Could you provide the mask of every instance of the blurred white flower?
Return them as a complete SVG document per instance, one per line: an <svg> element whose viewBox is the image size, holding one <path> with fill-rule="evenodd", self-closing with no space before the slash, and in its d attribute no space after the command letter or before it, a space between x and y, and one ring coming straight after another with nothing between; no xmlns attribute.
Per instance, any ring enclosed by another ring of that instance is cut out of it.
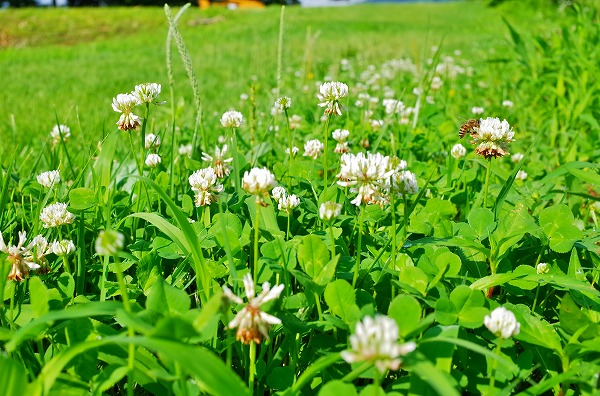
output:
<svg viewBox="0 0 600 396"><path fill-rule="evenodd" d="M281 324L281 320L274 316L267 314L260 309L262 305L279 297L284 288L283 284L277 285L270 289L270 283L266 282L262 285L262 290L260 294L255 297L255 286L251 276L247 273L243 279L245 288L245 292L248 302L244 307L227 326L231 329L238 327L235 338L245 344L250 344L252 341L259 345L263 339L269 339L269 329L272 324ZM234 294L227 286L223 286L223 292L225 297L236 304L243 304L243 300Z"/></svg>
<svg viewBox="0 0 600 396"><path fill-rule="evenodd" d="M431 84L430 86L432 90L438 90L442 87L443 83L442 79L438 76L434 76L432 79Z"/></svg>
<svg viewBox="0 0 600 396"><path fill-rule="evenodd" d="M240 99L241 101L245 101L248 100L249 96L249 95L245 93L241 93L243 94L240 94Z"/></svg>
<svg viewBox="0 0 600 396"><path fill-rule="evenodd" d="M505 120L501 121L497 118L489 117L481 120L479 127L475 127L474 131L471 135L474 139L471 143L479 145L475 148L475 153L486 158L499 157L509 154L506 150L509 143L513 141L514 133L508 122Z"/></svg>
<svg viewBox="0 0 600 396"><path fill-rule="evenodd" d="M528 175L525 171L521 170L519 170L515 176L515 179L522 180L522 181L526 180Z"/></svg>
<svg viewBox="0 0 600 396"><path fill-rule="evenodd" d="M116 124L120 130L126 131L134 129L140 125L140 117L132 113L132 108L140 104L139 99L135 96L131 94L118 94L113 100L112 107L114 111L121 113L120 117Z"/></svg>
<svg viewBox="0 0 600 396"><path fill-rule="evenodd" d="M182 156L192 157L191 156L193 151L193 147L191 143L190 144L186 144L182 145L178 148L178 154Z"/></svg>
<svg viewBox="0 0 600 396"><path fill-rule="evenodd" d="M466 154L466 148L459 143L457 144L456 144L452 147L451 152L452 157L458 159L465 156Z"/></svg>
<svg viewBox="0 0 600 396"><path fill-rule="evenodd" d="M326 221L330 221L338 217L341 213L342 205L338 203L330 201L328 201L321 204L319 208L319 215L320 219Z"/></svg>
<svg viewBox="0 0 600 396"><path fill-rule="evenodd" d="M345 142L349 136L350 132L348 130L344 129L337 129L333 131L332 134L333 139L337 141L338 142Z"/></svg>
<svg viewBox="0 0 600 396"><path fill-rule="evenodd" d="M516 163L522 160L524 156L522 153L516 153L512 155L511 156L511 161Z"/></svg>
<svg viewBox="0 0 600 396"><path fill-rule="evenodd" d="M155 149L161 146L161 140L159 136L158 136L154 134L150 133L145 135L145 148L148 149Z"/></svg>
<svg viewBox="0 0 600 396"><path fill-rule="evenodd" d="M550 270L550 265L546 263L542 262L536 266L536 273L539 274L547 274Z"/></svg>
<svg viewBox="0 0 600 396"><path fill-rule="evenodd" d="M207 153L203 152L202 155L202 160L212 163L213 168L217 177L222 178L230 174L231 168L228 164L233 161L233 157L225 158L228 151L228 145L224 144L221 149L217 146L215 146L215 153L213 157Z"/></svg>
<svg viewBox="0 0 600 396"><path fill-rule="evenodd" d="M72 213L67 210L67 203L55 203L45 207L40 214L40 218L45 228L57 227L66 224L70 224L74 222L75 217Z"/></svg>
<svg viewBox="0 0 600 396"><path fill-rule="evenodd" d="M413 342L402 344L398 344L399 334L398 327L395 320L385 316L376 315L375 317L366 317L361 321L356 324L355 333L349 337L351 349L341 352L341 356L346 362L351 363L366 361L373 364L382 375L387 370L398 370L402 362L401 356L408 354L416 349L416 344Z"/></svg>
<svg viewBox="0 0 600 396"><path fill-rule="evenodd" d="M71 136L70 128L68 126L61 124L57 124L59 125L55 125L50 133L51 138L53 139L52 143L52 147L58 145L61 141L67 142L68 140Z"/></svg>
<svg viewBox="0 0 600 396"><path fill-rule="evenodd" d="M210 205L211 203L216 201L217 194L223 191L223 185L218 183L218 177L213 167L211 167L198 170L189 176L188 180L192 190L196 193L195 198L195 207Z"/></svg>
<svg viewBox="0 0 600 396"><path fill-rule="evenodd" d="M471 112L473 113L471 114L477 115L482 114L484 112L484 108L482 107L472 107Z"/></svg>
<svg viewBox="0 0 600 396"><path fill-rule="evenodd" d="M513 106L514 105L512 101L508 100L503 100L502 102L502 106L509 108L512 108Z"/></svg>
<svg viewBox="0 0 600 396"><path fill-rule="evenodd" d="M228 111L223 114L220 120L221 123L223 127L230 128L238 128L242 125L243 121L243 116L241 112L235 111L231 110L233 111Z"/></svg>
<svg viewBox="0 0 600 396"><path fill-rule="evenodd" d="M162 158L157 154L152 153L148 154L145 160L145 164L149 167L152 168L156 167L162 162Z"/></svg>
<svg viewBox="0 0 600 396"><path fill-rule="evenodd" d="M52 170L54 171L50 171L44 172L38 175L37 178L38 183L44 187L49 188L60 182L60 174L58 170Z"/></svg>
<svg viewBox="0 0 600 396"><path fill-rule="evenodd" d="M488 330L498 337L505 339L518 335L520 331L520 325L515 316L512 312L503 307L498 307L492 311L490 315L485 316L484 323Z"/></svg>
<svg viewBox="0 0 600 396"><path fill-rule="evenodd" d="M143 103L161 105L165 103L165 102L156 101L161 92L161 85L156 83L143 83L145 84L136 85L134 91L132 91L132 95L135 96L140 104Z"/></svg>
<svg viewBox="0 0 600 396"><path fill-rule="evenodd" d="M72 240L62 240L60 241L54 241L52 245L51 246L52 252L58 256L67 256L73 253L76 249L76 248Z"/></svg>
<svg viewBox="0 0 600 396"><path fill-rule="evenodd" d="M103 230L99 232L99 233L97 238L95 242L95 250L98 255L116 255L122 250L124 246L125 238L123 234L117 231L113 230Z"/></svg>
<svg viewBox="0 0 600 396"><path fill-rule="evenodd" d="M293 114L293 115L289 117L289 125L290 129L297 129L300 127L302 119L302 117L296 114Z"/></svg>
<svg viewBox="0 0 600 396"><path fill-rule="evenodd" d="M313 159L317 159L321 154L324 148L324 144L322 142L317 139L313 139L306 142L304 146L304 152L303 156L312 158Z"/></svg>
<svg viewBox="0 0 600 396"><path fill-rule="evenodd" d="M348 96L348 87L346 84L339 82L327 82L319 86L319 92L316 97L322 102L318 104L321 107L326 107L324 114L342 115L341 109L340 100Z"/></svg>
<svg viewBox="0 0 600 396"><path fill-rule="evenodd" d="M292 155L290 156L294 157L298 154L299 150L299 148L295 146L293 147L292 148ZM286 148L285 151L287 155L290 155L290 149L288 148Z"/></svg>

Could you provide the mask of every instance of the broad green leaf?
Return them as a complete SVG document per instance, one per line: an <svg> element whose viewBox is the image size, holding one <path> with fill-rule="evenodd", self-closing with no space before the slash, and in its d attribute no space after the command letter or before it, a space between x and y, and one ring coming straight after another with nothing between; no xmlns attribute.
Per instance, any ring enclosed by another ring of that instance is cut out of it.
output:
<svg viewBox="0 0 600 396"><path fill-rule="evenodd" d="M303 237L297 251L297 258L299 263L303 270L309 277L314 278L319 275L330 258L330 253L326 245L321 238L315 235L308 235Z"/></svg>
<svg viewBox="0 0 600 396"><path fill-rule="evenodd" d="M472 289L465 285L459 285L454 289L450 295L450 299L456 308L458 316L459 325L466 328L475 328L480 327L483 323L484 316L488 313L487 309L482 307L485 303L485 298L482 292Z"/></svg>
<svg viewBox="0 0 600 396"><path fill-rule="evenodd" d="M417 299L408 295L399 295L392 300L388 309L388 316L395 320L398 325L400 334L403 338L419 327L419 323L421 319L421 306Z"/></svg>
<svg viewBox="0 0 600 396"><path fill-rule="evenodd" d="M539 232L539 228L530 214L527 207L522 203L518 203L510 212L500 218L497 227L490 237L495 241L496 248L493 252L497 262L515 246L523 237L527 233L535 235Z"/></svg>
<svg viewBox="0 0 600 396"><path fill-rule="evenodd" d="M518 287L524 290L532 290L540 284L527 278L532 275L537 275L536 269L530 265L519 265L513 272L514 275L516 275L516 278L508 282L512 286Z"/></svg>
<svg viewBox="0 0 600 396"><path fill-rule="evenodd" d="M412 364L406 368L416 375L411 376L411 386L408 395L411 396L437 395L452 396L459 396L460 394L456 389L454 381L450 375L439 370L429 361L424 359L414 364Z"/></svg>
<svg viewBox="0 0 600 396"><path fill-rule="evenodd" d="M158 278L150 289L146 304L146 308L160 313L165 313L171 315L178 314L182 314L189 310L191 305L191 301L188 295L185 291L170 285L161 278Z"/></svg>
<svg viewBox="0 0 600 396"><path fill-rule="evenodd" d="M331 282L335 276L336 268L341 255L337 254L333 259L327 262L320 273L314 278L315 283L321 286L324 286Z"/></svg>
<svg viewBox="0 0 600 396"><path fill-rule="evenodd" d="M348 326L360 319L360 310L356 303L356 296L354 288L346 281L341 279L339 279L329 284L328 284L325 290L324 296L331 312L342 319Z"/></svg>
<svg viewBox="0 0 600 396"><path fill-rule="evenodd" d="M31 304L35 317L37 318L45 314L49 311L49 307L48 290L39 277L32 277L29 281L29 288L30 294Z"/></svg>
<svg viewBox="0 0 600 396"><path fill-rule="evenodd" d="M447 267L448 268L445 275L451 277L456 276L460 272L461 266L461 260L459 256L455 254L444 248L445 249L438 249L434 255L435 259L435 265L441 270Z"/></svg>
<svg viewBox="0 0 600 396"><path fill-rule="evenodd" d="M93 207L96 205L96 197L95 192L91 189L83 187L73 189L69 193L69 208L75 211L84 211Z"/></svg>
<svg viewBox="0 0 600 396"><path fill-rule="evenodd" d="M529 308L521 304L516 305L506 304L505 307L514 313L517 320L521 325L519 334L514 337L521 341L551 349L561 354L562 352L562 346L560 338L552 325L531 314Z"/></svg>
<svg viewBox="0 0 600 396"><path fill-rule="evenodd" d="M500 274L495 274L487 276L476 281L472 283L469 287L475 290L483 290L487 289L492 286L501 285L508 282L517 277L517 275L510 273L502 273Z"/></svg>
<svg viewBox="0 0 600 396"><path fill-rule="evenodd" d="M28 381L26 371L23 365L9 357L0 355L0 383L2 387L2 391L1 392L3 396L21 396L27 393L26 389Z"/></svg>
<svg viewBox="0 0 600 396"><path fill-rule="evenodd" d="M584 339L592 339L600 336L600 325L597 321L593 321L591 316L588 311L578 306L568 292L562 298L559 312L560 326L566 333L572 335L581 329L587 327L585 331L580 335Z"/></svg>
<svg viewBox="0 0 600 396"><path fill-rule="evenodd" d="M435 320L439 323L443 325L451 325L455 324L458 318L458 314L457 310L455 306L449 298L445 297L441 297L436 301L435 310Z"/></svg>
<svg viewBox="0 0 600 396"><path fill-rule="evenodd" d="M68 273L64 272L59 276L57 281L57 285L62 297L68 300L72 299L74 294L75 288L75 283L72 275Z"/></svg>
<svg viewBox="0 0 600 396"><path fill-rule="evenodd" d="M471 227L476 231L480 240L486 239L489 234L495 229L497 224L494 220L494 215L491 210L484 208L475 208L469 212L468 218L468 222Z"/></svg>
<svg viewBox="0 0 600 396"><path fill-rule="evenodd" d="M570 251L576 241L582 238L582 233L578 228L573 225L574 219L573 215L569 207L563 204L559 204L544 209L540 212L539 221L540 225L545 235L550 239L550 248L559 253L565 253Z"/></svg>
<svg viewBox="0 0 600 396"><path fill-rule="evenodd" d="M600 186L600 175L597 174L599 173L594 172L577 169L572 168L567 171L582 181L589 184L593 185Z"/></svg>
<svg viewBox="0 0 600 396"><path fill-rule="evenodd" d="M400 273L399 281L410 286L419 292L423 295L425 295L427 290L428 280L427 276L420 268L412 266L406 266Z"/></svg>
<svg viewBox="0 0 600 396"><path fill-rule="evenodd" d="M243 228L241 222L237 216L231 213L216 214L213 219L212 225L209 231L209 235L214 236L220 246L225 246L225 238L227 238L229 243L230 248L234 254L241 248L242 244L241 236Z"/></svg>
<svg viewBox="0 0 600 396"><path fill-rule="evenodd" d="M347 383L340 380L333 380L326 383L319 391L318 396L338 396L342 395L347 396L353 396L357 395L356 389L351 383Z"/></svg>
<svg viewBox="0 0 600 396"><path fill-rule="evenodd" d="M96 381L96 385L94 389L95 394L102 394L106 392L114 386L115 384L126 376L129 370L130 369L126 366L110 365L103 367Z"/></svg>
<svg viewBox="0 0 600 396"><path fill-rule="evenodd" d="M453 218L456 214L456 208L454 204L448 201L437 198L430 198L427 202L424 208L418 213L411 215L410 220L410 231L421 234L432 235L435 227L443 220L447 220Z"/></svg>

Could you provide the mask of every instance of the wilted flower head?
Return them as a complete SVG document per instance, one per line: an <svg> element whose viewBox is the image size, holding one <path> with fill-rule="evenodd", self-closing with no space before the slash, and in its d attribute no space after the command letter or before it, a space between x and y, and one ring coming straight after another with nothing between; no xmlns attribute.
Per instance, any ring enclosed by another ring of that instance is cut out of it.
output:
<svg viewBox="0 0 600 396"><path fill-rule="evenodd" d="M233 111L228 111L223 114L220 120L221 123L223 127L230 128L238 128L242 125L243 121L243 116L241 112L235 111L231 110Z"/></svg>
<svg viewBox="0 0 600 396"><path fill-rule="evenodd" d="M113 230L104 230L99 232L98 236L95 243L95 250L98 255L115 255L120 252L123 248L125 239L123 234L117 231Z"/></svg>
<svg viewBox="0 0 600 396"><path fill-rule="evenodd" d="M162 162L162 158L157 154L152 153L148 154L145 160L145 164L149 167L152 168L156 167Z"/></svg>
<svg viewBox="0 0 600 396"><path fill-rule="evenodd" d="M216 197L219 192L223 191L223 185L218 183L217 184L218 177L215 172L214 168L211 167L207 168L201 169L193 173L188 179L192 189L196 193L195 200L196 207L209 205L216 200Z"/></svg>
<svg viewBox="0 0 600 396"><path fill-rule="evenodd" d="M159 105L164 104L164 102L158 102L157 99L161 92L161 85L156 83L143 83L145 84L136 85L132 95L136 97L139 103L146 103L148 104L153 103Z"/></svg>
<svg viewBox="0 0 600 396"><path fill-rule="evenodd" d="M320 219L326 221L330 221L338 217L341 213L342 205L338 203L332 201L328 201L321 204L319 208L319 215Z"/></svg>
<svg viewBox="0 0 600 396"><path fill-rule="evenodd" d="M476 153L486 158L494 157L495 158L509 154L506 150L509 143L513 141L514 133L510 126L506 120L501 121L497 118L489 117L481 120L479 127L475 127L474 132L470 135L475 139L470 143L478 144L475 150Z"/></svg>
<svg viewBox="0 0 600 396"><path fill-rule="evenodd" d="M148 149L154 149L158 148L161 144L161 140L159 136L158 136L154 134L150 133L145 135L145 148Z"/></svg>
<svg viewBox="0 0 600 396"><path fill-rule="evenodd" d="M348 87L346 84L339 82L327 82L319 86L319 92L316 97L322 102L318 104L321 107L326 107L324 114L329 114L342 115L340 101L343 98L348 96Z"/></svg>
<svg viewBox="0 0 600 396"><path fill-rule="evenodd" d="M519 334L520 330L520 325L515 316L512 312L503 307L498 307L492 311L490 315L485 316L484 323L488 330L498 337L506 339Z"/></svg>
<svg viewBox="0 0 600 396"><path fill-rule="evenodd" d="M221 149L217 146L215 146L215 153L213 157L207 153L203 152L202 155L202 160L212 163L213 168L217 177L222 178L230 174L231 168L228 164L233 161L233 157L225 158L228 151L228 145L225 144Z"/></svg>
<svg viewBox="0 0 600 396"><path fill-rule="evenodd" d="M463 145L459 143L457 144L456 144L452 147L451 152L452 157L458 159L465 156L466 154L466 150L464 146L461 146Z"/></svg>
<svg viewBox="0 0 600 396"><path fill-rule="evenodd" d="M237 327L236 338L244 344L249 344L253 342L260 344L263 339L270 339L268 334L270 325L276 324L280 324L281 320L262 311L261 306L268 302L278 298L284 288L283 284L277 285L271 289L268 281L263 284L261 293L255 297L255 286L251 276L247 273L243 279L245 289L245 293L248 300L247 304L235 317L227 326L232 329ZM227 286L223 286L223 291L226 298L235 303L239 304L243 304L243 300L234 294Z"/></svg>
<svg viewBox="0 0 600 396"><path fill-rule="evenodd" d="M340 179L337 183L341 186L346 187L352 187L351 192L357 193L357 197L350 202L358 207L362 203L368 204L384 202L383 190L386 180L390 177L394 171L389 169L389 156L384 156L379 153L374 154L369 152L366 156L362 153L354 154L342 154L341 161L340 173L336 176Z"/></svg>
<svg viewBox="0 0 600 396"><path fill-rule="evenodd" d="M370 317L366 317L360 322L356 324L355 333L350 336L350 341L351 349L341 352L341 356L346 362L351 363L365 361L372 362L381 374L388 370L398 370L402 362L401 356L408 354L416 349L416 344L413 342L402 344L398 344L399 332L398 327L394 319L384 316L376 315L374 318Z"/></svg>
<svg viewBox="0 0 600 396"><path fill-rule="evenodd" d="M398 113L399 114L406 108L403 102L395 99L387 98L383 100L382 104L384 105L386 114L394 114Z"/></svg>
<svg viewBox="0 0 600 396"><path fill-rule="evenodd" d="M70 224L74 222L75 217L72 213L67 210L67 203L55 203L45 207L40 214L40 218L45 228L57 227L66 224Z"/></svg>
<svg viewBox="0 0 600 396"><path fill-rule="evenodd" d="M274 188L276 184L274 175L266 168L259 168L255 167L250 170L245 172L242 181L242 186L244 190L251 194L256 195L257 202L262 203L262 196L268 195L268 192Z"/></svg>
<svg viewBox="0 0 600 396"><path fill-rule="evenodd" d="M52 145L54 146L58 145L61 141L61 140L65 142L71 137L70 129L68 126L61 124L57 124L59 125L55 125L50 133L52 140L53 138Z"/></svg>
<svg viewBox="0 0 600 396"><path fill-rule="evenodd" d="M73 253L76 249L76 248L72 240L63 240L59 241L55 241L51 246L52 252L58 256L67 256Z"/></svg>
<svg viewBox="0 0 600 396"><path fill-rule="evenodd" d="M542 262L536 266L536 273L541 275L542 274L547 274L550 270L550 265L546 263Z"/></svg>
<svg viewBox="0 0 600 396"><path fill-rule="evenodd" d="M52 170L54 171L50 171L44 172L38 175L37 178L38 183L44 187L49 188L60 182L60 174L58 170Z"/></svg>
<svg viewBox="0 0 600 396"><path fill-rule="evenodd" d="M140 125L140 118L136 115L132 113L132 108L140 104L139 99L135 96L131 94L118 94L113 100L112 107L114 111L121 113L121 115L117 123L119 129L125 131L131 130L135 128Z"/></svg>
<svg viewBox="0 0 600 396"><path fill-rule="evenodd" d="M317 159L321 154L324 148L324 144L322 142L317 139L313 139L306 142L304 146L304 156L309 157L313 159Z"/></svg>
<svg viewBox="0 0 600 396"><path fill-rule="evenodd" d="M0 233L0 251L7 254L9 256L5 259L12 264L12 268L7 278L11 280L22 281L29 275L29 270L37 269L41 266L28 260L26 256L29 252L29 247L24 246L27 238L25 231L18 233L19 237L18 243L15 245L6 245L3 238L2 233Z"/></svg>

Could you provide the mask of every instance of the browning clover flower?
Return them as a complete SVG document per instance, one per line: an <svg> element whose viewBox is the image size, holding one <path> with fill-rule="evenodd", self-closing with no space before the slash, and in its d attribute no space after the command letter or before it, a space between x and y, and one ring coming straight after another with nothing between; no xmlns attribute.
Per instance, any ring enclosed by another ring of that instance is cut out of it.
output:
<svg viewBox="0 0 600 396"><path fill-rule="evenodd" d="M341 154L346 153L350 150L346 141L349 136L350 132L345 129L336 129L332 134L333 139L337 141L337 144L334 150L335 153Z"/></svg>
<svg viewBox="0 0 600 396"><path fill-rule="evenodd" d="M498 337L505 339L518 335L520 331L520 324L512 312L503 307L498 307L492 311L490 315L485 316L484 323L488 330Z"/></svg>
<svg viewBox="0 0 600 396"><path fill-rule="evenodd" d="M394 320L386 316L376 315L374 318L370 317L366 317L360 322L356 324L355 333L350 338L351 350L342 351L341 356L346 362L351 363L365 361L372 362L382 375L387 370L398 370L402 362L401 356L408 354L416 349L416 344L413 342L402 344L398 344L399 333L398 326Z"/></svg>
<svg viewBox="0 0 600 396"><path fill-rule="evenodd" d="M471 136L475 139L470 143L479 145L475 149L475 153L486 158L494 157L495 158L509 154L506 150L509 143L513 141L514 133L508 122L505 120L502 121L498 118L489 117L485 119L481 119L479 127L475 127Z"/></svg>
<svg viewBox="0 0 600 396"><path fill-rule="evenodd" d="M326 107L324 114L328 115L333 114L342 116L340 100L348 96L348 87L346 84L339 82L326 82L320 86L317 98L322 102L318 104L321 107Z"/></svg>
<svg viewBox="0 0 600 396"><path fill-rule="evenodd" d="M385 202L384 190L386 181L394 172L394 170L389 170L389 156L384 156L379 153L373 154L369 152L366 156L362 153L354 154L346 153L341 156L341 164L340 173L336 176L339 178L338 185L345 187L352 187L351 192L356 192L358 196L350 202L358 207L362 203L369 204Z"/></svg>
<svg viewBox="0 0 600 396"><path fill-rule="evenodd" d="M218 177L213 168L209 167L209 168L200 169L193 173L188 179L192 189L196 193L195 200L195 204L197 207L210 205L212 202L216 201L216 197L219 192L223 191L223 185L218 183L217 184Z"/></svg>
<svg viewBox="0 0 600 396"><path fill-rule="evenodd" d="M227 326L232 329L237 327L236 338L244 344L250 344L252 341L259 345L263 339L270 339L268 334L270 325L281 324L281 320L260 310L261 306L270 301L278 298L284 288L283 284L277 285L271 289L269 283L265 282L262 286L262 292L257 296L255 296L255 286L250 274L246 274L243 279L245 289L245 293L248 300L247 304L235 317ZM226 298L237 304L243 304L243 300L234 294L227 286L223 286L223 291Z"/></svg>
<svg viewBox="0 0 600 396"><path fill-rule="evenodd" d="M230 174L231 168L228 164L233 161L233 157L224 158L228 151L228 145L224 144L221 150L218 146L215 146L215 152L214 157L205 152L202 153L202 160L212 163L212 166L218 178L222 178Z"/></svg>
<svg viewBox="0 0 600 396"><path fill-rule="evenodd" d="M230 128L238 128L242 125L243 121L243 116L241 112L235 111L231 110L233 111L228 111L223 114L220 120L221 123L223 127Z"/></svg>
<svg viewBox="0 0 600 396"><path fill-rule="evenodd" d="M44 172L38 175L37 178L38 183L44 187L49 188L53 187L56 184L60 182L60 174L58 170L52 170L54 171L50 171Z"/></svg>
<svg viewBox="0 0 600 396"><path fill-rule="evenodd" d="M41 236L36 237L29 245L24 246L27 238L25 231L20 231L17 245L6 245L3 238L2 233L0 233L0 250L8 255L7 260L13 265L8 276L8 280L22 281L29 276L29 270L37 270L41 267L40 263L45 264L46 260L44 256L49 253L48 244L46 240Z"/></svg>
<svg viewBox="0 0 600 396"><path fill-rule="evenodd" d="M140 104L139 99L135 96L131 94L118 94L113 100L112 107L114 111L121 113L121 115L117 123L119 129L125 131L131 130L135 128L140 125L140 117L132 113L132 108Z"/></svg>
<svg viewBox="0 0 600 396"><path fill-rule="evenodd" d="M40 218L45 228L50 228L73 223L75 217L72 213L67 210L67 203L55 203L45 207L40 214Z"/></svg>

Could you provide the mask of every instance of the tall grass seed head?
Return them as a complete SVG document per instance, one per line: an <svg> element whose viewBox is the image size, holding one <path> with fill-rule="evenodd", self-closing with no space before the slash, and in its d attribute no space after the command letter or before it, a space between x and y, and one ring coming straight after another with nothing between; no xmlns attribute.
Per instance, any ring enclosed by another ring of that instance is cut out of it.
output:
<svg viewBox="0 0 600 396"><path fill-rule="evenodd" d="M40 174L36 177L36 178L39 184L43 186L43 187L50 188L59 183L60 181L60 174L58 170L53 170L51 171L44 172Z"/></svg>
<svg viewBox="0 0 600 396"><path fill-rule="evenodd" d="M122 251L124 246L125 238L123 234L117 231L113 230L103 230L99 232L99 233L97 238L95 242L95 249L97 254L106 256L115 255Z"/></svg>
<svg viewBox="0 0 600 396"><path fill-rule="evenodd" d="M242 124L244 120L242 113L232 110L224 113L220 120L222 126L228 128L239 128Z"/></svg>
<svg viewBox="0 0 600 396"><path fill-rule="evenodd" d="M321 102L319 104L320 107L326 107L324 113L327 115L342 115L342 107L339 100L348 96L348 87L345 83L337 82L327 82L320 85L317 97Z"/></svg>
<svg viewBox="0 0 600 396"><path fill-rule="evenodd" d="M512 312L503 307L498 307L484 318L484 324L488 330L498 337L505 339L518 335L520 331L520 324Z"/></svg>
<svg viewBox="0 0 600 396"><path fill-rule="evenodd" d="M45 207L40 214L40 218L45 228L49 228L56 227L67 224L72 224L75 218L74 214L68 211L66 203L55 203Z"/></svg>

